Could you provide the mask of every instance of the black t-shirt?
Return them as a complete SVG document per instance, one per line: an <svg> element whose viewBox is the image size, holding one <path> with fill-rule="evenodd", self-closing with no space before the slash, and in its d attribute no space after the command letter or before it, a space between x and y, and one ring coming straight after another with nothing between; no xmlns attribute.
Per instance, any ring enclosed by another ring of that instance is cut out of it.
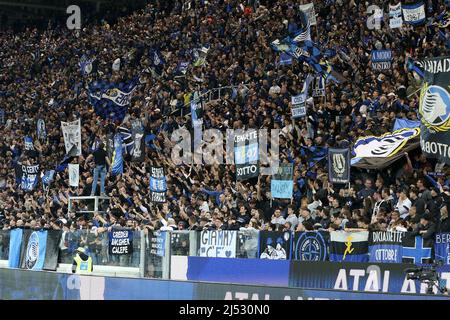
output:
<svg viewBox="0 0 450 320"><path fill-rule="evenodd" d="M248 215L247 213L243 215L241 214L239 214L236 219L236 221L240 226L244 226L249 223L250 219L251 219L250 215Z"/></svg>
<svg viewBox="0 0 450 320"><path fill-rule="evenodd" d="M101 149L97 149L93 154L96 165L106 165L106 161L107 153L105 150Z"/></svg>

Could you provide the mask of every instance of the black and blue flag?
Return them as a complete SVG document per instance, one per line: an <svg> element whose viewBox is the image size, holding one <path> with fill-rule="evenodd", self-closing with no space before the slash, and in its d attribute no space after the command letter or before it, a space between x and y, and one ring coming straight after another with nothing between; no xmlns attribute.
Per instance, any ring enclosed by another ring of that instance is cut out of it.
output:
<svg viewBox="0 0 450 320"><path fill-rule="evenodd" d="M139 77L135 77L134 79L126 83L122 83L116 84L103 81L95 81L89 85L88 89L89 93L89 101L94 107L95 113L104 119L110 118L114 121L122 122L126 114L128 107L130 104L133 93L139 83Z"/></svg>

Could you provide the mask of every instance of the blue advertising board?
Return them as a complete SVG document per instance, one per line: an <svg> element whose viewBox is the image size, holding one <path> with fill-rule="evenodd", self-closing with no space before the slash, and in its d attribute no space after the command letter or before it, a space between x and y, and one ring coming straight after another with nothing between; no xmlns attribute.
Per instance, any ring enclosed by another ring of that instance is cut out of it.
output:
<svg viewBox="0 0 450 320"><path fill-rule="evenodd" d="M53 272L12 269L0 269L0 299L4 300L13 299L38 300L185 300L313 300L317 299L376 300L418 300L441 299L450 300L450 296L436 295L402 294L336 290L295 288L289 287L233 284L229 283L210 283L198 282L131 278L84 276ZM209 258L209 260L230 260L232 259Z"/></svg>
<svg viewBox="0 0 450 320"><path fill-rule="evenodd" d="M280 286L287 286L289 282L289 260L248 259L236 258L235 259L221 258L188 257L187 280L221 282L247 284L273 285Z"/></svg>

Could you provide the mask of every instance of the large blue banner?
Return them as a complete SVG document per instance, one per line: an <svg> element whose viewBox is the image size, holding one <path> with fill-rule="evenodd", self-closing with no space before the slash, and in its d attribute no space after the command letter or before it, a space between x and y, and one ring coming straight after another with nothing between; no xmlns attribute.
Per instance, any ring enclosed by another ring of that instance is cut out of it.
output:
<svg viewBox="0 0 450 320"><path fill-rule="evenodd" d="M188 257L188 261L187 280L221 282L233 283L271 285L280 286L287 286L289 282L289 261L285 260L249 259L234 258L236 259L220 258Z"/></svg>
<svg viewBox="0 0 450 320"><path fill-rule="evenodd" d="M52 272L33 272L22 270L0 269L0 300L15 300L19 299L28 300L139 300L272 300L309 300L313 299L366 300L398 300L402 299L413 300L427 300L444 299L448 301L449 297L441 295L418 295L419 291L414 294L396 294L380 292L360 292L337 290L306 289L287 287L277 287L250 285L241 285L226 283L197 283L185 281L173 281L150 279L140 279L113 277L100 277L82 276L75 274L67 274ZM177 308L173 311L178 313L181 309Z"/></svg>
<svg viewBox="0 0 450 320"><path fill-rule="evenodd" d="M42 270L44 266L46 255L47 244L47 240L48 230L40 230L36 231L30 230L24 230L23 233L21 251L21 260L20 265L22 269L38 270Z"/></svg>
<svg viewBox="0 0 450 320"><path fill-rule="evenodd" d="M438 233L437 235L436 233L435 246L435 260L437 260L441 261L445 264L450 265L450 233Z"/></svg>
<svg viewBox="0 0 450 320"><path fill-rule="evenodd" d="M349 291L376 292L381 293L407 293L414 294L426 292L426 285L421 283L417 280L408 280L405 269L415 267L410 264L403 264L357 263L310 262L309 262L291 261L289 280L289 286L292 287L326 289ZM450 271L442 268L438 270L442 279L445 279L443 284L450 288Z"/></svg>
<svg viewBox="0 0 450 320"><path fill-rule="evenodd" d="M402 263L402 240L405 232L379 231L375 231L369 233L369 262L386 263Z"/></svg>

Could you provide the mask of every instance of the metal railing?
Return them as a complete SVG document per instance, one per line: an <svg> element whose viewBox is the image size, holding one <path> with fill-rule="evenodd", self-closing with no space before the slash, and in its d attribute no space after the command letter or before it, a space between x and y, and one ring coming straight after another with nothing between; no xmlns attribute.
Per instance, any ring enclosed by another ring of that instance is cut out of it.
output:
<svg viewBox="0 0 450 320"><path fill-rule="evenodd" d="M230 98L233 94L233 91L236 90L243 89L247 91L249 90L245 83L240 85L228 86L220 87L211 89L199 95L199 100L203 101L206 104L213 102L218 101L228 95ZM191 113L190 108L190 102L184 103L181 107L177 109L172 111L171 114L176 114L174 113L180 112L182 117L184 115L188 115Z"/></svg>
<svg viewBox="0 0 450 320"><path fill-rule="evenodd" d="M87 206L89 210L77 210L76 213L88 213L101 212L105 212L109 205L109 201L110 199L109 197L99 196L72 196L74 197L69 197L68 202L68 211L71 212L74 206L74 202L78 202L79 201L82 206ZM105 205L105 202L107 202L107 205Z"/></svg>

